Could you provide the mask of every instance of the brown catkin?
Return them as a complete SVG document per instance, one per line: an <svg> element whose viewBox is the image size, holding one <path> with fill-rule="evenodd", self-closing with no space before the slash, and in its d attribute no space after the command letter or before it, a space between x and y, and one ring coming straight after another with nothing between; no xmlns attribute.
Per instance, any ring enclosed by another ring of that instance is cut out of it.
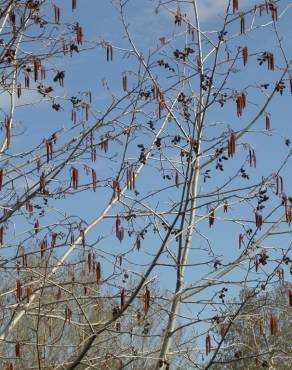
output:
<svg viewBox="0 0 292 370"><path fill-rule="evenodd" d="M7 116L5 124L6 134L6 145L8 149L11 141L11 132L12 120L9 116L8 118Z"/></svg>
<svg viewBox="0 0 292 370"><path fill-rule="evenodd" d="M37 234L40 230L40 225L39 220L38 218L35 222L34 227L35 234Z"/></svg>
<svg viewBox="0 0 292 370"><path fill-rule="evenodd" d="M241 34L245 34L245 18L243 12L240 16L240 32Z"/></svg>
<svg viewBox="0 0 292 370"><path fill-rule="evenodd" d="M53 141L49 139L50 140L46 140L46 149L47 163L51 160L53 159Z"/></svg>
<svg viewBox="0 0 292 370"><path fill-rule="evenodd" d="M208 216L209 222L209 227L210 227L214 224L215 218L215 211L212 207L209 211L209 218Z"/></svg>
<svg viewBox="0 0 292 370"><path fill-rule="evenodd" d="M41 193L45 194L46 190L46 182L45 180L46 176L44 171L41 172L43 173L41 173L39 182L40 186L40 193Z"/></svg>
<svg viewBox="0 0 292 370"><path fill-rule="evenodd" d="M136 243L135 244L138 251L140 250L141 246L141 240L139 234L136 239Z"/></svg>
<svg viewBox="0 0 292 370"><path fill-rule="evenodd" d="M60 8L55 5L54 6L54 11L55 23L58 24L60 23Z"/></svg>
<svg viewBox="0 0 292 370"><path fill-rule="evenodd" d="M117 180L113 180L113 196L114 198L118 198L118 200L120 200L121 190L119 183L119 181Z"/></svg>
<svg viewBox="0 0 292 370"><path fill-rule="evenodd" d="M22 94L22 87L21 83L18 83L17 88L17 97L20 98Z"/></svg>
<svg viewBox="0 0 292 370"><path fill-rule="evenodd" d="M248 60L248 48L246 47L245 46L242 50L243 65L245 66L247 64Z"/></svg>
<svg viewBox="0 0 292 370"><path fill-rule="evenodd" d="M40 241L40 249L41 253L41 257L42 259L44 255L46 250L47 250L47 241L46 239L42 239L44 240Z"/></svg>
<svg viewBox="0 0 292 370"><path fill-rule="evenodd" d="M107 61L113 61L113 48L112 46L108 44L106 47L107 53Z"/></svg>
<svg viewBox="0 0 292 370"><path fill-rule="evenodd" d="M238 10L239 4L238 5L238 0L233 0L233 14L236 14Z"/></svg>
<svg viewBox="0 0 292 370"><path fill-rule="evenodd" d="M123 310L125 303L125 291L124 287L121 291L120 296L120 302L121 310Z"/></svg>
<svg viewBox="0 0 292 370"><path fill-rule="evenodd" d="M205 343L206 345L206 355L208 355L211 351L211 336L208 334L206 337Z"/></svg>
<svg viewBox="0 0 292 370"><path fill-rule="evenodd" d="M259 261L258 256L255 256L255 271L258 272L259 265Z"/></svg>
<svg viewBox="0 0 292 370"><path fill-rule="evenodd" d="M88 264L88 268L89 274L91 272L92 260L92 256L90 252L89 251L87 260Z"/></svg>
<svg viewBox="0 0 292 370"><path fill-rule="evenodd" d="M283 192L283 180L282 176L278 175L276 177L276 195L282 194Z"/></svg>
<svg viewBox="0 0 292 370"><path fill-rule="evenodd" d="M79 22L77 22L75 27L76 35L76 40L77 44L82 44L83 40L83 33L82 28L79 24Z"/></svg>
<svg viewBox="0 0 292 370"><path fill-rule="evenodd" d="M266 130L270 130L271 127L270 122L270 117L269 113L266 113L265 116L265 126Z"/></svg>
<svg viewBox="0 0 292 370"><path fill-rule="evenodd" d="M119 215L116 215L115 226L115 230L117 238L118 237L120 229L121 221Z"/></svg>
<svg viewBox="0 0 292 370"><path fill-rule="evenodd" d="M77 169L73 167L71 169L71 181L73 189L78 189L79 183L79 176L78 169Z"/></svg>
<svg viewBox="0 0 292 370"><path fill-rule="evenodd" d="M127 92L128 88L128 80L127 75L124 75L122 79L123 89L123 91Z"/></svg>
<svg viewBox="0 0 292 370"><path fill-rule="evenodd" d="M150 306L150 297L151 299L150 291L147 285L145 288L144 297L143 295L144 301L144 309L145 315L147 314Z"/></svg>
<svg viewBox="0 0 292 370"><path fill-rule="evenodd" d="M237 114L238 117L242 116L242 113L244 109L246 106L246 97L244 93L240 94L242 95L237 96L236 100Z"/></svg>
<svg viewBox="0 0 292 370"><path fill-rule="evenodd" d="M269 70L275 71L274 70L274 55L271 53L267 53L268 69Z"/></svg>
<svg viewBox="0 0 292 370"><path fill-rule="evenodd" d="M97 284L99 284L101 279L101 266L100 262L97 262L96 267L96 280Z"/></svg>
<svg viewBox="0 0 292 370"><path fill-rule="evenodd" d="M20 349L20 345L19 341L16 341L15 346L15 355L18 359L20 357L21 353Z"/></svg>
<svg viewBox="0 0 292 370"><path fill-rule="evenodd" d="M273 22L276 22L278 19L278 10L276 5L271 2L269 5L269 9L271 12L271 14Z"/></svg>
<svg viewBox="0 0 292 370"><path fill-rule="evenodd" d="M255 223L257 228L261 229L261 227L263 223L263 219L261 214L257 212L255 214Z"/></svg>
<svg viewBox="0 0 292 370"><path fill-rule="evenodd" d="M228 142L228 157L233 157L234 153L235 155L236 149L236 136L234 132L231 132Z"/></svg>
<svg viewBox="0 0 292 370"><path fill-rule="evenodd" d="M277 319L275 316L271 316L270 321L270 332L272 336L277 335L278 330L278 326Z"/></svg>
<svg viewBox="0 0 292 370"><path fill-rule="evenodd" d="M3 245L4 237L4 226L1 226L0 229L0 245Z"/></svg>
<svg viewBox="0 0 292 370"><path fill-rule="evenodd" d="M22 284L20 280L17 280L16 283L16 289L17 301L20 303L22 299Z"/></svg>
<svg viewBox="0 0 292 370"><path fill-rule="evenodd" d="M292 308L292 289L289 289L288 296L289 307L290 305Z"/></svg>
<svg viewBox="0 0 292 370"><path fill-rule="evenodd" d="M176 188L179 188L179 175L177 171L176 170L175 178L175 182Z"/></svg>
<svg viewBox="0 0 292 370"><path fill-rule="evenodd" d="M254 149L249 149L249 159L250 167L252 167L256 168L256 155Z"/></svg>
<svg viewBox="0 0 292 370"><path fill-rule="evenodd" d="M39 78L39 73L40 63L39 58L38 60L35 56L33 61L34 67L34 77L35 83Z"/></svg>
<svg viewBox="0 0 292 370"><path fill-rule="evenodd" d="M2 169L0 169L0 191L2 190L4 175L4 170Z"/></svg>
<svg viewBox="0 0 292 370"><path fill-rule="evenodd" d="M92 185L94 193L96 191L97 181L96 171L93 169L92 170Z"/></svg>
<svg viewBox="0 0 292 370"><path fill-rule="evenodd" d="M239 237L239 248L241 248L243 241L244 238L242 234L240 232Z"/></svg>
<svg viewBox="0 0 292 370"><path fill-rule="evenodd" d="M81 228L80 233L82 244L82 246L85 247L85 232L83 228L82 230Z"/></svg>
<svg viewBox="0 0 292 370"><path fill-rule="evenodd" d="M30 80L29 75L26 75L24 80L25 84L25 88L28 89L29 89L30 85Z"/></svg>
<svg viewBox="0 0 292 370"><path fill-rule="evenodd" d="M253 167L256 168L256 156L254 148L252 151L252 159Z"/></svg>

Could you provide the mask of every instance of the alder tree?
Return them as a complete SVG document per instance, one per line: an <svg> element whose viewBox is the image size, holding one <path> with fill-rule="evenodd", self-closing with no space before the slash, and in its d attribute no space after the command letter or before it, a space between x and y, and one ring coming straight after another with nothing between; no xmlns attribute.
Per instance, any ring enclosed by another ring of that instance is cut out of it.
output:
<svg viewBox="0 0 292 370"><path fill-rule="evenodd" d="M0 5L0 58L1 68L0 91L0 185L1 209L0 240L1 252L0 267L1 279L0 364L4 370L33 369L216 369L223 358L229 369L243 362L262 368L276 353L277 365L292 363L292 351L280 352L277 339L267 346L254 346L251 351L236 351L233 359L222 355L226 347L230 355L231 338L248 312L248 325L255 337L264 342L266 333L280 338L283 305L291 314L292 292L291 224L292 220L291 135L290 110L292 99L291 30L291 0L220 0L213 2L201 0L119 0L105 1L1 0ZM265 300L265 310L251 311L250 305L272 291L279 282L286 287L278 310L274 301Z"/></svg>
<svg viewBox="0 0 292 370"><path fill-rule="evenodd" d="M273 368L287 370L291 368L291 355L290 351L291 335L291 306L287 305L287 294L289 297L289 284L281 281L268 291L263 291L260 295L255 295L247 289L240 292L241 299L246 299L250 292L252 296L242 310L238 318L231 327L225 339L225 345L214 362L217 362L211 369L239 369L246 368L250 369L265 368ZM225 314L229 316L237 310L237 305L230 302L227 306ZM261 353L260 357L257 353Z"/></svg>

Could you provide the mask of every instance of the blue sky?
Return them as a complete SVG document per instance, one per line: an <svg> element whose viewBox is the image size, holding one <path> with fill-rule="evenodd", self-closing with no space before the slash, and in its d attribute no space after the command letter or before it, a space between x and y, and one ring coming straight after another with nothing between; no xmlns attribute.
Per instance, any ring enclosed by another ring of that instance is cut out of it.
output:
<svg viewBox="0 0 292 370"><path fill-rule="evenodd" d="M89 121L83 124L87 127L93 124L111 103L111 93L117 98L123 97L121 75L127 72L130 88L135 86L140 69L136 59L129 52L132 48L125 36L115 1L89 1L79 2L77 11L71 13L69 1L64 7L60 1L62 19L69 22L78 20L84 31L84 48L96 46L92 49L70 57L55 58L49 61L49 79L54 89L55 99L63 108L59 113L51 109L51 103L39 102L42 98L35 90L36 85L19 100L15 116L15 126L17 130L26 129L20 136L13 138L10 155L29 149L62 128L64 132L58 140L58 145L81 132L82 124L71 131L71 104L69 100L72 96L84 97L88 90L93 94ZM279 77L284 63L270 20L270 14L256 19L254 25L266 24L245 35L239 35L239 19L228 28L228 44L233 56L238 47L248 46L251 57L247 66L243 68L241 59L236 63L232 71L226 91L230 97L223 109L217 103L206 115L206 139L228 132L229 127L237 133L249 123L265 100ZM130 190L121 203L112 208L105 219L85 238L89 244L101 239L93 247L104 267L104 277L109 276L113 271L112 263L119 254L126 254L126 261L123 267L136 282L139 273L143 273L160 246L164 233L162 226L158 223L161 235L152 232L153 224L142 241L141 252L134 251L135 239L127 236L121 244L114 235L115 214L134 208L145 210L141 203L146 196L145 206L168 212L170 203L179 199L181 188L175 189L172 167L165 158L159 164L160 152L156 150L136 181L137 198ZM238 171L241 162L251 177L250 183L238 177L225 190L257 183L279 169L291 149L285 145L285 139L291 138L291 95L288 83L283 97L277 94L268 108L271 118L272 131L265 131L264 116L260 117L250 133L239 140L237 157L229 160L223 173L217 172L213 163L210 167L212 178L206 182L201 179L199 192L201 196L215 191ZM84 155L71 164L80 168L81 184L91 181L85 173L84 167L95 168L99 182L97 192L88 191L68 196L64 199L49 200L49 212L40 220L45 229L42 235L46 234L48 225L61 232L64 227L53 224L64 221L68 215L76 220L82 219L84 227L92 221L108 203L112 194L111 185L121 163L125 139L121 136L120 141L110 142L108 154L98 151L98 160L93 163ZM248 223L246 219L253 221L255 200L239 205L237 197L230 200L235 203L228 215L223 214L222 209L218 210L214 226L210 229L206 217L207 205L200 208L197 215L203 219L197 223L190 257L190 265L217 259L226 264L238 257L242 253L238 249L238 235ZM155 0L131 0L126 7L126 20L135 45L145 59L160 45L159 38L164 37L172 41L151 58L151 63L163 58L173 64L173 50L177 47L182 49L185 45L183 30L174 25L172 11L177 11L173 3L155 14ZM221 30L225 1L199 1L199 11L202 29L215 43L218 39L217 30ZM148 148L154 136L145 124L155 113L151 104L144 113L136 112L137 129L126 153L128 162L136 166L140 150L137 146L142 143ZM153 270L152 277L161 290L173 291L175 280L174 268L160 267ZM290 7L280 20L278 32L288 59L291 59L291 14ZM119 118L120 110L108 116L118 120L96 132L96 139L113 129L117 132L130 125L132 117L126 109L126 102L120 105L124 112L123 118ZM163 131L163 149L177 165L180 159L178 153L170 146L169 137L177 131L177 127L170 122ZM198 281L206 273L214 268L210 265L191 266L186 272L186 286ZM274 72L268 71L266 65L260 66L257 60L259 52L269 51L274 53L277 67ZM232 95L243 90L247 93L247 108L242 117L236 117L236 106ZM153 72L165 91L173 82L173 77L155 67ZM281 173L284 179L284 190L288 195L292 185L291 164L288 160ZM246 162L248 154L247 145L251 145L257 153L257 167L250 169ZM23 238L22 231L31 232L28 225L23 223L20 216L16 231L15 245ZM65 69L65 84L63 89L51 81L56 71ZM194 318L202 307L198 304L182 308L182 315ZM133 221L136 233L143 230L152 219L145 217ZM264 246L277 247L277 242L287 248L290 235L286 233L278 242L273 238ZM104 42L114 46L114 61L107 63ZM213 287L194 299L209 299L223 287ZM231 285L226 300L237 297L242 284ZM246 272L240 268L225 278L240 281ZM194 77L185 90L188 94L198 86L198 78ZM112 280L118 291L124 285L120 273ZM270 188L271 201L267 209L272 209L279 200ZM218 84L228 67L223 64L215 78ZM255 1L240 1L241 11L256 3ZM269 89L258 92L256 84L270 83ZM172 184L170 189L149 196L151 192ZM192 23L192 9L182 6L181 11L186 12ZM291 1L280 1L281 11L291 5ZM70 164L64 171L63 181L68 180L70 173ZM159 261L168 264L171 258L165 253ZM209 52L210 46L203 41L204 56ZM131 230L131 224L122 219L123 228ZM167 96L169 104L176 92L171 90ZM249 14L246 18L247 29L251 24L252 18ZM21 181L18 185L20 194L26 186ZM163 120L157 120L155 130L161 127ZM206 309L203 314L207 317L214 311ZM46 165L47 170L56 165L57 161ZM32 185L38 179L33 174L30 179ZM171 180L163 179L164 174L171 174ZM223 52L218 57L223 61L227 53ZM206 64L207 71L212 62L212 56ZM83 258L83 249L79 247L79 258ZM210 196L214 206L218 205L216 199ZM211 145L207 141L203 145L206 150ZM74 252L67 262L78 256ZM173 215L167 215L166 219L171 222ZM289 227L285 224L280 228L286 231ZM175 242L169 246L176 252ZM197 51L197 45L191 42L191 46ZM234 223L233 217L243 220ZM35 248L29 241L27 248ZM68 246L60 248L60 255ZM3 108L8 106L4 97ZM43 146L38 153L45 153ZM143 85L149 88L150 81ZM205 197L199 203L205 203ZM266 229L266 224L260 234Z"/></svg>

